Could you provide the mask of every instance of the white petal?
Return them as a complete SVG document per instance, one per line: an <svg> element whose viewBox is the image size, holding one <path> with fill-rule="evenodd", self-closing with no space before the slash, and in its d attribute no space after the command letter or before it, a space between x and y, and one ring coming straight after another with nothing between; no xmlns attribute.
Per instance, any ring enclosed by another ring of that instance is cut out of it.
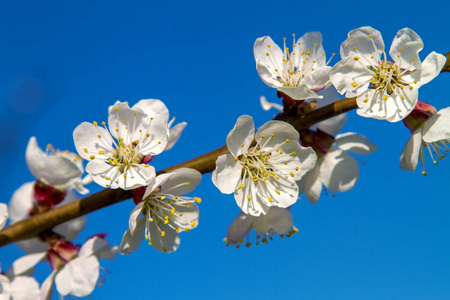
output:
<svg viewBox="0 0 450 300"><path fill-rule="evenodd" d="M187 126L187 122L183 122L176 125L172 128L170 130L170 138L164 150L165 151L171 149L178 140L180 138L181 134L186 126Z"/></svg>
<svg viewBox="0 0 450 300"><path fill-rule="evenodd" d="M346 93L346 97L353 97L357 96L361 94L368 89L369 83L373 76L369 72L365 66L358 61L352 56L344 59L340 61L331 69L330 74L330 79L332 83L340 94ZM356 82L356 87L354 86Z"/></svg>
<svg viewBox="0 0 450 300"><path fill-rule="evenodd" d="M45 252L41 252L39 253L35 253L26 255L14 261L11 267L12 268L12 272L15 276L20 275L26 273L32 269L38 263L45 258L47 253Z"/></svg>
<svg viewBox="0 0 450 300"><path fill-rule="evenodd" d="M144 155L156 155L161 153L166 147L170 137L170 130L167 123L163 117L158 115L153 118L150 122L150 124L141 134L139 131L135 131L137 138L140 142L137 148L140 153ZM148 133L150 137L144 138L145 133Z"/></svg>
<svg viewBox="0 0 450 300"><path fill-rule="evenodd" d="M357 154L362 154L364 155L373 153L376 150L377 146L371 142L363 135L351 132L342 134L335 136L335 142L338 147L342 150L350 152Z"/></svg>
<svg viewBox="0 0 450 300"><path fill-rule="evenodd" d="M19 189L17 189L14 193L10 201L9 206L9 217L12 223L15 223L24 219L28 217L29 212L33 206L34 198L34 182L24 183Z"/></svg>
<svg viewBox="0 0 450 300"><path fill-rule="evenodd" d="M322 183L320 173L320 167L324 159L320 159L315 168L304 176L301 181L301 183L303 187L305 195L309 201L313 204L316 204L320 197L322 189Z"/></svg>
<svg viewBox="0 0 450 300"><path fill-rule="evenodd" d="M133 109L138 108L142 110L149 117L154 117L157 115L161 115L165 121L167 123L169 119L169 112L166 106L161 100L155 99L142 99L132 107Z"/></svg>
<svg viewBox="0 0 450 300"><path fill-rule="evenodd" d="M109 131L101 126L95 126L93 123L83 122L74 129L73 136L74 142L76 149L78 153L82 158L88 161L93 154L97 159L106 160L114 155L113 139ZM99 151L104 151L104 154L99 154ZM100 134L100 138L98 137Z"/></svg>
<svg viewBox="0 0 450 300"><path fill-rule="evenodd" d="M227 240L230 244L234 245L238 243L240 239L244 237L246 233L250 230L254 217L245 214L241 212L236 218L230 225L227 232Z"/></svg>
<svg viewBox="0 0 450 300"><path fill-rule="evenodd" d="M166 181L161 185L161 193L167 193L176 196L187 194L191 192L200 184L202 177L201 173L196 170L188 168L180 168L173 171L172 176Z"/></svg>
<svg viewBox="0 0 450 300"><path fill-rule="evenodd" d="M251 179L247 178L241 181L243 186L241 189L237 189L234 194L235 199L236 203L241 209L244 213L253 216L257 216L267 213L271 205L268 199L271 195L267 188L267 184L260 182L256 183ZM275 194L274 190L271 192Z"/></svg>
<svg viewBox="0 0 450 300"><path fill-rule="evenodd" d="M54 279L58 271L56 270L54 270L45 280L42 284L40 290L40 299L43 300L49 300L52 294L52 292L54 284Z"/></svg>
<svg viewBox="0 0 450 300"><path fill-rule="evenodd" d="M324 66L318 68L311 73L302 80L302 84L303 84L307 85L309 89L318 92L321 90L326 89L331 85L330 76L330 72L332 68L328 66Z"/></svg>
<svg viewBox="0 0 450 300"><path fill-rule="evenodd" d="M149 183L143 196L143 199L147 198L155 189L159 187L172 176L173 176L174 173L172 172L170 173L164 173L157 176L149 182Z"/></svg>
<svg viewBox="0 0 450 300"><path fill-rule="evenodd" d="M247 115L244 115L239 117L234 127L230 132L227 137L226 141L228 149L233 156L238 156L247 151L252 142L254 138L255 129L254 124L252 117Z"/></svg>
<svg viewBox="0 0 450 300"><path fill-rule="evenodd" d="M8 277L5 276L0 274L0 300L10 300L11 290L11 285L9 281Z"/></svg>
<svg viewBox="0 0 450 300"><path fill-rule="evenodd" d="M423 130L423 140L428 143L448 139L450 138L450 107L441 110L435 115L426 121Z"/></svg>
<svg viewBox="0 0 450 300"><path fill-rule="evenodd" d="M277 88L283 86L281 82L277 79L277 74L273 71L275 68L266 65L259 60L256 60L256 68L258 73L260 77L264 83L271 87Z"/></svg>
<svg viewBox="0 0 450 300"><path fill-rule="evenodd" d="M321 99L321 96L319 96L306 85L306 84L302 84L296 87L278 87L278 91L280 91L295 100L314 99Z"/></svg>
<svg viewBox="0 0 450 300"><path fill-rule="evenodd" d="M281 83L277 80L276 75L273 70L277 69L282 70L283 51L280 48L270 37L267 36L256 39L254 46L254 55L257 67L257 71L264 83L272 87L276 87L281 86Z"/></svg>
<svg viewBox="0 0 450 300"><path fill-rule="evenodd" d="M320 168L320 173L322 182L329 190L342 192L347 191L353 188L358 180L359 174L359 168L354 158L353 158L348 154L344 151L338 149L334 149L326 154Z"/></svg>
<svg viewBox="0 0 450 300"><path fill-rule="evenodd" d="M181 206L174 203L174 200L172 200L172 207L175 208L175 213L173 217L169 218L169 223L172 227L176 228L178 227L184 230L184 229L188 228L190 229L194 228L198 226L199 218L199 210L197 205L193 203L189 205L189 209L187 206Z"/></svg>
<svg viewBox="0 0 450 300"><path fill-rule="evenodd" d="M345 124L347 120L347 113L344 113L329 119L319 122L313 126L331 135L337 134L342 128ZM335 102L341 98L341 97L334 86L318 92L319 95L323 96L323 100L317 101L317 107L320 108Z"/></svg>
<svg viewBox="0 0 450 300"><path fill-rule="evenodd" d="M6 204L2 203L0 203L0 231L4 226L8 218L8 208Z"/></svg>
<svg viewBox="0 0 450 300"><path fill-rule="evenodd" d="M160 252L169 253L176 251L180 243L180 239L178 233L172 228L167 225L162 223L158 225L156 224L158 222L151 222L150 224L149 241L151 241L154 248ZM162 232L165 232L164 236L162 236ZM160 230L157 229L159 225Z"/></svg>
<svg viewBox="0 0 450 300"><path fill-rule="evenodd" d="M11 283L11 293L12 299L17 300L34 300L39 298L39 284L34 278L26 276L16 276Z"/></svg>
<svg viewBox="0 0 450 300"><path fill-rule="evenodd" d="M242 165L238 162L235 161L233 155L229 154L225 154L218 157L216 161L216 168L212 174L212 180L214 184L222 193L229 194L234 192L240 179L242 170Z"/></svg>
<svg viewBox="0 0 450 300"><path fill-rule="evenodd" d="M317 31L313 32L308 32L298 39L295 49L297 53L301 53L304 51L310 54L309 59L317 61L317 66L321 66L325 65L326 61L325 53L323 49L322 40L322 34ZM295 62L294 61L295 65L300 65ZM301 48L298 51L297 47ZM301 57L298 54L297 57Z"/></svg>
<svg viewBox="0 0 450 300"><path fill-rule="evenodd" d="M256 232L264 235L277 234L284 234L288 232L292 228L293 224L292 216L288 209L284 208L275 207L271 207L268 213L259 217L255 218L254 217L253 226Z"/></svg>
<svg viewBox="0 0 450 300"><path fill-rule="evenodd" d="M138 220L135 231L133 235L131 235L129 230L126 231L123 236L121 243L119 247L119 251L122 255L127 254L129 254L135 251L140 245L144 237L145 229L145 223L148 221L144 218L142 218Z"/></svg>
<svg viewBox="0 0 450 300"><path fill-rule="evenodd" d="M127 145L137 140L140 140L142 133L138 131L142 129L142 132L147 132L145 131L149 124L149 118L142 110L138 108L134 109L130 108L127 103L120 103L111 108L109 112L108 122L109 130L112 136L117 139L120 137L124 139L124 143ZM159 116L156 118L165 118L163 117ZM163 122L167 123L167 121L163 121Z"/></svg>
<svg viewBox="0 0 450 300"><path fill-rule="evenodd" d="M142 205L143 207L144 202L139 202L134 208L130 214L129 219L129 230L131 235L133 235L136 228L137 222L139 219L139 218L141 215Z"/></svg>
<svg viewBox="0 0 450 300"><path fill-rule="evenodd" d="M78 258L84 258L93 255L100 249L106 245L107 245L107 242L103 239L99 237L95 236L89 239L83 244L78 253Z"/></svg>
<svg viewBox="0 0 450 300"><path fill-rule="evenodd" d="M422 64L422 67L420 71L420 81L418 82L419 86L421 86L429 82L437 76L440 72L444 66L446 62L446 57L433 51L426 57Z"/></svg>
<svg viewBox="0 0 450 300"><path fill-rule="evenodd" d="M88 296L95 288L99 274L99 263L96 256L91 256L87 257L79 257L67 263L56 275L55 280L56 287L59 293L64 296L64 295L71 294L78 297Z"/></svg>
<svg viewBox="0 0 450 300"><path fill-rule="evenodd" d="M39 148L35 137L31 137L29 141L26 152L26 161L29 169L35 178L44 180L51 185L61 185L65 184L74 178L81 176L81 173L76 164L69 159L55 155L47 155Z"/></svg>
<svg viewBox="0 0 450 300"><path fill-rule="evenodd" d="M261 150L271 151L277 148L279 145L284 143L288 139L293 142L299 142L299 135L293 126L285 122L281 121L277 121L273 120L267 122L257 131L255 140L256 139L257 143L261 146ZM263 134L266 137L262 138Z"/></svg>
<svg viewBox="0 0 450 300"><path fill-rule="evenodd" d="M413 133L413 134L407 143L405 147L402 152L400 160L400 167L405 170L409 170L412 172L414 172L418 162L422 141L422 133L419 129Z"/></svg>
<svg viewBox="0 0 450 300"><path fill-rule="evenodd" d="M414 69L420 69L421 62L418 54L423 48L423 43L420 37L412 30L408 28L405 28L398 31L397 34L392 43L389 54L400 67L405 69L409 69L410 71ZM413 68L409 68L410 65L414 66Z"/></svg>
<svg viewBox="0 0 450 300"><path fill-rule="evenodd" d="M381 34L378 30L376 30L369 26L365 26L351 31L348 34L347 40L342 43L340 50L341 58L344 59L344 57L352 57L356 55L363 54L369 61L372 55L377 60L382 52L381 49L385 48ZM372 34L372 38L368 37Z"/></svg>
<svg viewBox="0 0 450 300"><path fill-rule="evenodd" d="M21 241L17 242L17 245L22 249L28 253L34 253L47 251L48 247L48 243L43 242L38 238L31 238Z"/></svg>
<svg viewBox="0 0 450 300"><path fill-rule="evenodd" d="M260 96L260 103L263 109L264 110L266 111L271 109L272 107L279 111L283 111L283 106L279 104L275 103L268 102L264 96Z"/></svg>

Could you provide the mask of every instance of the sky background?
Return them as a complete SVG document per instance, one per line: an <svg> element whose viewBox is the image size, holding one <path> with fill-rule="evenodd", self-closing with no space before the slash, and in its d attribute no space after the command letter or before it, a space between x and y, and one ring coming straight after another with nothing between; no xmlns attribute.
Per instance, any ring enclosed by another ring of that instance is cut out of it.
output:
<svg viewBox="0 0 450 300"><path fill-rule="evenodd" d="M162 99L178 121L189 123L176 147L154 159L157 170L188 160L224 145L226 137L240 115L248 114L254 117L257 127L274 117L274 111L264 112L259 105L259 97L264 94L269 101L277 102L276 91L263 83L256 72L252 46L256 38L269 34L277 44L295 32L298 38L308 31L321 31L327 57L336 52L350 30L369 25L381 31L387 48L398 30L408 26L420 35L426 45L420 56L422 60L432 51L444 54L450 51L448 13L449 1L395 1L385 5L356 1L292 1L281 5L273 1L103 1L82 2L3 1L0 6L0 154L3 160L1 202L7 203L15 190L23 183L34 180L27 168L24 157L28 139L34 135L43 148L50 142L57 148L75 151L72 136L73 129L83 121L107 121L107 107L117 100L128 101L132 105L144 98ZM174 254L164 254L143 243L137 251L127 256L118 255L113 261L102 261L104 282L88 299L283 299L450 299L450 188L449 179L450 157L434 166L427 155L427 178L420 174L421 167L413 174L399 168L399 156L411 133L403 124L362 118L352 111L342 132L357 132L365 135L379 147L371 156L360 156L360 178L354 190L332 196L323 194L316 205L311 205L304 196L292 209L295 225L300 231L289 239L276 237L271 244L234 249L223 242L228 226L240 211L232 195L223 195L212 184L210 174L204 175L202 183L192 195L201 197L199 227L181 235L181 246ZM81 244L94 233L107 232L109 243L118 245L128 225L128 216L134 205L130 200L89 214L86 228L75 242ZM449 106L449 74L443 74L420 89L419 99L432 103L438 109ZM0 249L0 262L3 270L23 254L14 244ZM51 271L46 263L37 269L36 278L42 282ZM94 192L101 189L93 184L88 187ZM331 65L340 60L337 54Z"/></svg>

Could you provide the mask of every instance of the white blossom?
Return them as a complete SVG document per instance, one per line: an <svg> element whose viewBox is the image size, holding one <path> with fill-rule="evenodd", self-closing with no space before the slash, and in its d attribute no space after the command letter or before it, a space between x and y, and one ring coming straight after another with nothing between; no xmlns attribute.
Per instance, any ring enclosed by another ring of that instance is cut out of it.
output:
<svg viewBox="0 0 450 300"><path fill-rule="evenodd" d="M143 200L139 202L131 213L129 219L129 227L124 234L120 248L120 254L129 254L135 251L139 246L144 238L158 251L168 253L175 251L178 247L180 242L179 233L183 231L189 231L198 225L199 211L195 202L200 203L200 198L196 197L187 197L182 195L192 192L201 180L201 174L194 169L180 168L170 173L162 174L158 176L150 182L143 196Z"/></svg>
<svg viewBox="0 0 450 300"><path fill-rule="evenodd" d="M284 38L283 50L268 36L261 37L256 40L254 46L254 54L257 71L264 83L272 87L276 88L293 99L300 100L310 98L322 98L315 93L331 85L329 74L331 67L327 66L325 55L322 44L322 36L320 32L308 32L296 41L293 34L293 42L291 52L286 45L286 38Z"/></svg>
<svg viewBox="0 0 450 300"><path fill-rule="evenodd" d="M423 169L422 174L426 175L425 166L424 152L428 152L431 157L434 164L437 164L436 155L439 159L443 159L450 149L447 145L450 140L450 106L439 111L427 104L420 101L417 104L416 109L422 112L427 112L428 116L425 115L415 114L415 110L404 120L406 125L411 129L412 135L402 152L400 162L401 168L413 172L415 170L419 160L421 161ZM415 119L414 121L410 119Z"/></svg>
<svg viewBox="0 0 450 300"><path fill-rule="evenodd" d="M0 269L0 300L34 300L39 298L39 284L34 278L22 273L19 274L18 272L14 273L13 268L10 268L6 274L3 274Z"/></svg>
<svg viewBox="0 0 450 300"><path fill-rule="evenodd" d="M238 248L246 239L245 246L248 247L251 245L251 229L255 229L255 240L254 244L257 246L261 243L268 243L268 240L272 240L272 235L276 234L289 237L293 234L298 232L298 229L293 226L292 216L288 208L280 208L272 205L266 215L261 215L258 217L248 215L241 212L231 224L228 229L226 241L228 246L229 244L234 245Z"/></svg>
<svg viewBox="0 0 450 300"><path fill-rule="evenodd" d="M153 112L152 107L159 106L163 102L147 101L142 100L131 109L127 103L118 102L109 109L108 129L103 121L101 126L96 122L90 123L84 122L75 129L73 135L76 148L81 157L89 161L85 169L97 184L110 188L121 188L127 190L147 185L155 176L154 167L142 162L146 156L151 156L161 153L167 146L170 134L167 119L168 115Z"/></svg>
<svg viewBox="0 0 450 300"><path fill-rule="evenodd" d="M311 148L304 148L299 145L299 134L291 125L280 121L270 121L264 124L256 133L252 117L246 115L239 117L234 128L227 136L227 146L230 153L218 157L215 170L212 175L212 181L221 192L227 194L234 193L235 199L238 205L244 213L254 216L267 213L271 206L288 207L297 201L299 191L295 181L300 179L303 175L314 167L317 157Z"/></svg>
<svg viewBox="0 0 450 300"><path fill-rule="evenodd" d="M434 52L428 55L422 63L417 55L423 49L423 43L420 37L412 30L408 28L400 29L393 41L389 53L393 61L389 61L386 54L382 37L379 31L367 26L356 29L349 32L347 40L342 43L340 51L342 60L335 65L331 71L330 76L333 84L341 94L346 93L346 97L357 97L358 108L357 113L362 116L396 122L406 117L414 108L418 99L418 89L436 77L446 62L445 56Z"/></svg>

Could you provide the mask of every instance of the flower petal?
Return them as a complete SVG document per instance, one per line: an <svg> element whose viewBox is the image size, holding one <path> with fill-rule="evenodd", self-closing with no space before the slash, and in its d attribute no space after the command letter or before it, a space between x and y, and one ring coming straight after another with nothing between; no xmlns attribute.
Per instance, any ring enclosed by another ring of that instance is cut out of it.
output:
<svg viewBox="0 0 450 300"><path fill-rule="evenodd" d="M255 230L257 232L264 235L279 234L284 234L288 232L292 228L293 224L292 216L288 209L284 208L275 207L271 207L266 215L263 215L254 219L253 223L253 227Z"/></svg>
<svg viewBox="0 0 450 300"><path fill-rule="evenodd" d="M346 152L339 149L334 149L326 154L324 158L323 162L320 167L320 173L321 179L323 183L329 190L342 192L347 191L353 188L358 180L359 174L359 168L354 158L353 158L348 154Z"/></svg>
<svg viewBox="0 0 450 300"><path fill-rule="evenodd" d="M161 193L167 193L176 196L187 194L191 192L200 184L202 177L201 173L196 170L188 168L180 168L172 172L173 175L166 181L161 185Z"/></svg>
<svg viewBox="0 0 450 300"><path fill-rule="evenodd" d="M124 234L121 243L119 247L119 251L122 255L129 254L135 251L140 245L144 237L145 231L145 224L147 220L144 218L142 218L137 221L135 232L132 236L129 230L127 230Z"/></svg>
<svg viewBox="0 0 450 300"><path fill-rule="evenodd" d="M415 69L420 69L421 64L420 59L418 54L423 48L423 43L421 38L412 30L408 28L403 28L397 32L396 36L393 41L390 50L389 54L400 67L411 71ZM414 66L413 68L409 67L410 65Z"/></svg>
<svg viewBox="0 0 450 300"><path fill-rule="evenodd" d="M272 107L279 111L283 111L283 106L279 104L275 103L268 102L265 96L260 96L260 103L263 109L264 110L266 111L272 108Z"/></svg>
<svg viewBox="0 0 450 300"><path fill-rule="evenodd" d="M304 176L301 181L300 181L303 187L305 195L309 201L313 204L317 203L320 197L322 189L322 182L320 174L320 168L323 161L323 159L320 159L317 164L315 168Z"/></svg>
<svg viewBox="0 0 450 300"><path fill-rule="evenodd" d="M133 235L136 228L137 223L141 214L142 207L144 203L145 202L139 202L134 208L130 214L129 219L129 230L131 235Z"/></svg>
<svg viewBox="0 0 450 300"><path fill-rule="evenodd" d="M13 194L9 203L9 217L12 223L15 223L24 219L28 217L29 212L33 206L34 198L34 182L30 182L24 184L18 189Z"/></svg>
<svg viewBox="0 0 450 300"><path fill-rule="evenodd" d="M99 263L96 256L92 255L87 257L79 257L67 263L56 275L55 280L56 287L59 293L64 296L65 295L71 294L78 297L84 297L89 295L95 288L99 274Z"/></svg>
<svg viewBox="0 0 450 300"><path fill-rule="evenodd" d="M331 86L330 76L330 72L332 68L328 66L324 66L318 68L312 72L302 80L302 84L303 84L307 85L309 89L313 91L318 92L321 90L326 89Z"/></svg>
<svg viewBox="0 0 450 300"><path fill-rule="evenodd" d="M450 107L438 111L438 113L426 121L422 132L423 134L423 140L428 143L432 142L436 142L441 140L445 140L450 138Z"/></svg>
<svg viewBox="0 0 450 300"><path fill-rule="evenodd" d="M113 139L109 131L102 127L91 123L83 122L74 129L73 136L74 142L76 149L78 153L82 158L86 160L90 160L93 154L97 159L106 160L114 155ZM100 154L99 155L100 151L104 151L104 154Z"/></svg>
<svg viewBox="0 0 450 300"><path fill-rule="evenodd" d="M422 66L420 72L420 80L418 83L419 87L429 82L437 76L445 65L447 58L444 56L433 51L426 57L422 64Z"/></svg>
<svg viewBox="0 0 450 300"><path fill-rule="evenodd" d="M352 56L343 59L334 65L330 72L330 79L332 83L340 94L346 93L346 97L353 97L357 96L361 94L368 89L368 87L373 76L370 73L364 65L359 60L357 60Z"/></svg>
<svg viewBox="0 0 450 300"><path fill-rule="evenodd" d="M91 238L90 238L83 244L78 253L78 257L80 258L84 258L93 255L107 244L106 240L96 236L95 236Z"/></svg>
<svg viewBox="0 0 450 300"><path fill-rule="evenodd" d="M12 274L16 276L21 275L27 273L32 269L33 269L35 265L45 258L47 254L46 252L42 252L38 253L35 253L26 255L14 261L11 267L12 269Z"/></svg>
<svg viewBox="0 0 450 300"><path fill-rule="evenodd" d="M176 251L180 243L180 239L178 233L172 228L167 225L162 223L157 226L157 222L151 222L150 224L149 241L156 250L162 252L166 253L170 253ZM164 232L164 234L161 233Z"/></svg>
<svg viewBox="0 0 450 300"><path fill-rule="evenodd" d="M0 231L4 226L8 218L8 208L6 204L2 203L0 203Z"/></svg>
<svg viewBox="0 0 450 300"><path fill-rule="evenodd" d="M419 129L413 133L413 134L407 143L405 147L402 152L400 159L400 167L405 170L409 170L412 172L414 172L418 162L421 149L422 139L422 133Z"/></svg>
<svg viewBox="0 0 450 300"><path fill-rule="evenodd" d="M247 115L241 115L238 119L234 127L230 132L227 137L226 141L228 149L233 156L238 156L247 151L252 142L253 142L255 130L254 123L252 117Z"/></svg>
<svg viewBox="0 0 450 300"><path fill-rule="evenodd" d="M348 34L348 38L341 45L340 52L342 60L347 57L351 57L362 54L368 62L372 62L377 61L383 51L380 49L384 49L384 43L380 32L369 26L365 26L351 31ZM371 57L375 57L372 59Z"/></svg>
<svg viewBox="0 0 450 300"><path fill-rule="evenodd" d="M164 150L165 151L166 151L172 148L178 140L180 138L181 134L186 126L187 126L187 123L186 122L183 122L179 123L172 128L170 130L170 138Z"/></svg>
<svg viewBox="0 0 450 300"><path fill-rule="evenodd" d="M335 136L335 142L338 147L342 150L350 152L357 154L362 154L364 155L373 153L376 150L377 146L371 142L363 135L351 132L342 134Z"/></svg>
<svg viewBox="0 0 450 300"><path fill-rule="evenodd" d="M298 39L296 44L295 53L301 53L305 52L310 53L309 60L316 61L318 66L323 66L326 64L326 60L325 53L323 49L322 40L322 34L317 31L312 32L308 32ZM294 60L293 63L298 66L300 62ZM296 57L300 59L301 55L298 55ZM298 47L301 49L297 50L297 48Z"/></svg>
<svg viewBox="0 0 450 300"><path fill-rule="evenodd" d="M293 126L285 122L281 121L272 120L267 122L257 131L255 139L260 146L261 150L271 152L275 149L281 144L284 144L287 139L294 142L299 142L299 135ZM261 137L264 136L264 138Z"/></svg>
<svg viewBox="0 0 450 300"><path fill-rule="evenodd" d="M161 100L155 99L142 99L131 108L134 109L138 108L142 110L149 118L154 117L157 115L163 116L163 118L167 124L169 117L169 112L166 106Z"/></svg>
<svg viewBox="0 0 450 300"><path fill-rule="evenodd" d="M16 300L32 300L39 299L39 284L34 278L26 276L17 276L12 280L11 285L11 291L12 299Z"/></svg>
<svg viewBox="0 0 450 300"><path fill-rule="evenodd" d="M43 300L49 300L52 294L52 292L54 284L54 279L58 271L56 270L54 270L45 280L42 284L40 290L40 299Z"/></svg>
<svg viewBox="0 0 450 300"><path fill-rule="evenodd" d="M225 194L229 194L234 192L237 186L241 176L242 169L242 165L234 160L234 156L230 154L226 154L218 157L216 161L216 168L212 174L212 180L214 184L221 192Z"/></svg>
<svg viewBox="0 0 450 300"><path fill-rule="evenodd" d="M295 100L314 99L321 99L322 97L318 95L313 91L306 84L302 84L296 87L278 87L277 89L285 94Z"/></svg>
<svg viewBox="0 0 450 300"><path fill-rule="evenodd" d="M154 190L158 188L166 181L172 176L173 176L173 172L169 173L164 173L157 176L150 181L143 196L143 199L147 198Z"/></svg>
<svg viewBox="0 0 450 300"><path fill-rule="evenodd" d="M29 169L35 178L45 181L50 185L62 185L67 183L72 179L81 176L81 173L76 164L69 159L56 155L47 155L39 148L35 137L31 137L28 144L26 152L26 161Z"/></svg>
<svg viewBox="0 0 450 300"><path fill-rule="evenodd" d="M242 239L245 235L251 228L252 224L252 221L256 218L249 215L245 215L242 211L233 221L230 225L227 232L227 240L230 244L234 245L238 243L240 239Z"/></svg>

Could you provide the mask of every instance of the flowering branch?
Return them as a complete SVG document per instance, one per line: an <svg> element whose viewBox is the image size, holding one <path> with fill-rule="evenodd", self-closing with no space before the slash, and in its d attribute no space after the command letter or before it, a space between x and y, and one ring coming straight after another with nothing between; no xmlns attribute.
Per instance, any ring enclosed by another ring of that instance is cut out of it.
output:
<svg viewBox="0 0 450 300"><path fill-rule="evenodd" d="M27 219L9 226L0 232L0 247L18 241L30 238L35 236L60 224L97 210L131 198L133 192L129 190L115 189L106 189L65 205L31 217ZM286 116L282 114L277 115L275 119L285 121L289 123L299 130L308 128L316 123L357 108L356 102L356 98L346 98L296 118ZM193 159L168 168L160 171L156 174L171 172L180 168L193 168L203 174L211 172L215 169L215 162L218 156L229 153L226 145Z"/></svg>

